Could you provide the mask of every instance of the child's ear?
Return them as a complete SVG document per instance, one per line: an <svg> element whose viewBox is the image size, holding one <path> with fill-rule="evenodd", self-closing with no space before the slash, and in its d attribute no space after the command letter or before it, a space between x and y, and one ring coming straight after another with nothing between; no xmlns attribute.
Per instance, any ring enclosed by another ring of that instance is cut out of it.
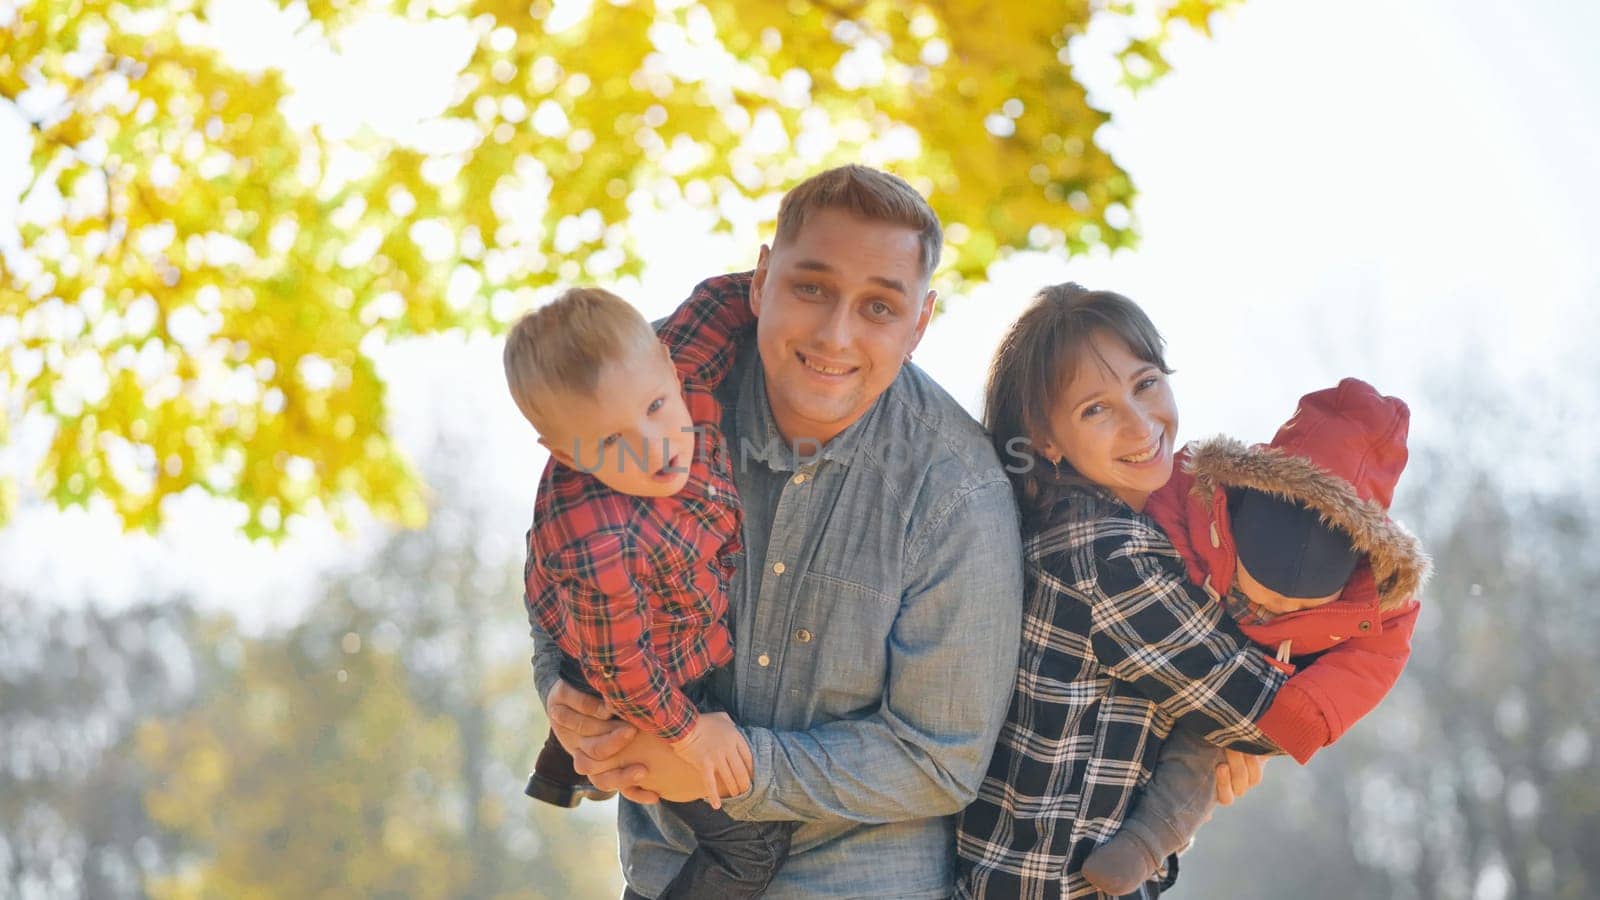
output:
<svg viewBox="0 0 1600 900"><path fill-rule="evenodd" d="M678 370L670 351L665 342L659 342L663 360L670 370L672 370L677 381L681 388L682 382L682 375Z"/></svg>
<svg viewBox="0 0 1600 900"><path fill-rule="evenodd" d="M571 468L575 468L575 460L571 453L565 450L560 449L553 445L541 435L538 439L538 443L543 446L549 451L550 455L560 463Z"/></svg>

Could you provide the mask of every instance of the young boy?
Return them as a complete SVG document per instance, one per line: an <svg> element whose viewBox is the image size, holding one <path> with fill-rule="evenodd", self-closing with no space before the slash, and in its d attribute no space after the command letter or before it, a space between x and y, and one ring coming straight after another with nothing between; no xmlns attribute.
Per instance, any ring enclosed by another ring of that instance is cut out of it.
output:
<svg viewBox="0 0 1600 900"><path fill-rule="evenodd" d="M721 810L718 780L735 793L748 789L751 763L746 744L727 714L708 707L703 694L707 676L733 659L726 589L740 541L741 510L720 428L721 410L712 393L732 365L735 333L754 322L747 300L730 303L700 289L662 325L659 336L631 305L602 289L574 289L516 322L506 340L503 363L512 397L552 455L541 479L529 544L525 599L530 616L559 644L563 679L604 698L613 711L632 725L663 739L704 777L705 801L665 804L695 832L699 845L662 897L757 897L786 857L795 822L737 822ZM605 797L580 777L552 731L538 759L526 793L563 807Z"/></svg>
<svg viewBox="0 0 1600 900"><path fill-rule="evenodd" d="M1414 596L1428 575L1429 562L1415 539L1386 513L1407 458L1408 407L1349 377L1335 387L1306 395L1269 445L1248 446L1220 437L1185 447L1170 483L1150 498L1146 510L1165 531L1184 560L1190 578L1218 601L1249 638L1274 651L1280 666L1295 676L1283 687L1258 725L1278 746L1301 763L1337 739L1389 692L1407 661L1419 605ZM1170 735L1151 778L1117 834L1087 857L1082 871L1096 888L1110 895L1128 894L1151 877L1164 858L1186 846L1214 805L1215 773L1220 751L1180 728Z"/></svg>

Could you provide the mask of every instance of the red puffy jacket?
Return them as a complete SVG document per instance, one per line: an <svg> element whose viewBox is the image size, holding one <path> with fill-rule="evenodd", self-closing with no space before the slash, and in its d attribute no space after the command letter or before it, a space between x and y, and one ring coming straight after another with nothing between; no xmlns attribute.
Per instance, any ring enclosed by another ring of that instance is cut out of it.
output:
<svg viewBox="0 0 1600 900"><path fill-rule="evenodd" d="M1292 675L1257 725L1300 763L1334 741L1378 703L1394 685L1409 656L1411 636L1420 607L1416 594L1429 574L1429 562L1415 538L1386 514L1406 459L1409 412L1405 404L1356 379L1344 379L1337 387L1308 394L1270 444L1250 446L1222 437L1186 446L1170 482L1150 498L1145 510L1160 524L1184 559L1191 579L1220 601L1232 586L1237 560L1227 502L1229 488L1252 488L1306 504L1352 536L1353 546L1366 555L1337 600L1312 609L1282 615L1263 625L1240 625L1247 635L1278 655Z"/></svg>

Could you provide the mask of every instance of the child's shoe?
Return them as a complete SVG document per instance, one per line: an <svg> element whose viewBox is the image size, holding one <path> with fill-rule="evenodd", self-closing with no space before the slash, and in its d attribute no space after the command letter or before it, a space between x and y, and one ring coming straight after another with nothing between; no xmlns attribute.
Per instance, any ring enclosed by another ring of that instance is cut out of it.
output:
<svg viewBox="0 0 1600 900"><path fill-rule="evenodd" d="M575 771L572 758L560 744L552 732L547 737L525 789L525 794L538 800L563 808L574 808L583 800L600 801L612 798L616 792L600 790Z"/></svg>
<svg viewBox="0 0 1600 900"><path fill-rule="evenodd" d="M1134 892L1155 874L1161 862L1141 839L1129 830L1124 829L1113 836L1109 841L1095 849L1085 860L1082 871L1091 884L1101 892L1114 896L1120 896Z"/></svg>

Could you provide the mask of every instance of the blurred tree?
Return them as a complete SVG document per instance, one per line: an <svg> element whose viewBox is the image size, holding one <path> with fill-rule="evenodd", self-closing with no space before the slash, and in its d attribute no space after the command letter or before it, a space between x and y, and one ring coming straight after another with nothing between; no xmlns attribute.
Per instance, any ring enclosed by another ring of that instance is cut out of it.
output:
<svg viewBox="0 0 1600 900"><path fill-rule="evenodd" d="M612 817L605 807L569 812L543 807L521 795L522 782L546 727L532 698L526 618L520 604L519 536L490 534L482 503L463 479L471 461L465 436L445 434L423 457L440 502L424 529L395 533L368 558L343 573L330 573L325 591L302 623L284 634L239 640L238 664L206 680L200 701L181 717L150 723L140 732L140 758L158 777L148 796L151 817L194 849L174 875L149 882L155 897L345 897L554 898L615 896L620 890Z"/></svg>
<svg viewBox="0 0 1600 900"><path fill-rule="evenodd" d="M0 103L27 122L32 161L17 232L0 225L0 419L40 413L55 423L39 484L60 505L106 496L128 527L156 527L163 498L191 487L244 502L250 535L281 535L288 515L321 508L338 517L358 500L383 517L415 525L424 513L415 476L384 431L384 388L367 352L371 341L450 328L495 328L539 286L638 271L634 217L662 206L698 208L721 226L773 215L780 190L809 172L844 161L868 161L901 172L926 193L948 226L947 278L978 279L1002 249L1120 247L1133 241L1131 181L1097 142L1107 114L1090 105L1068 45L1097 21L1124 35L1109 50L1136 87L1167 71L1161 47L1175 24L1208 33L1211 13L1237 0L1103 0L996 7L973 0L754 3L599 0L574 19L549 1L292 2L280 12L307 37L337 42L345 27L372 13L459 24L473 44L432 144L290 121L282 70L238 68L216 50L210 7L196 1L89 0L72 5L26 0L0 7ZM0 523L17 487L0 483Z"/></svg>
<svg viewBox="0 0 1600 900"><path fill-rule="evenodd" d="M202 699L193 711L173 720L146 722L138 736L139 756L157 775L146 801L152 819L188 839L199 849L172 876L149 883L156 897L293 897L378 896L457 897L469 871L451 822L448 790L436 773L452 770L458 749L448 722L422 714L405 691L399 664L390 653L360 652L354 640L307 624L280 638L243 641L239 662L202 686Z"/></svg>
<svg viewBox="0 0 1600 900"><path fill-rule="evenodd" d="M106 613L92 607L57 608L34 596L5 596L0 621L0 898L139 896L144 878L164 873L185 847L179 838L156 827L145 810L142 793L151 776L133 752L133 737L140 721L178 713L193 697L197 672L207 664L192 652L201 622L182 602L151 603Z"/></svg>

